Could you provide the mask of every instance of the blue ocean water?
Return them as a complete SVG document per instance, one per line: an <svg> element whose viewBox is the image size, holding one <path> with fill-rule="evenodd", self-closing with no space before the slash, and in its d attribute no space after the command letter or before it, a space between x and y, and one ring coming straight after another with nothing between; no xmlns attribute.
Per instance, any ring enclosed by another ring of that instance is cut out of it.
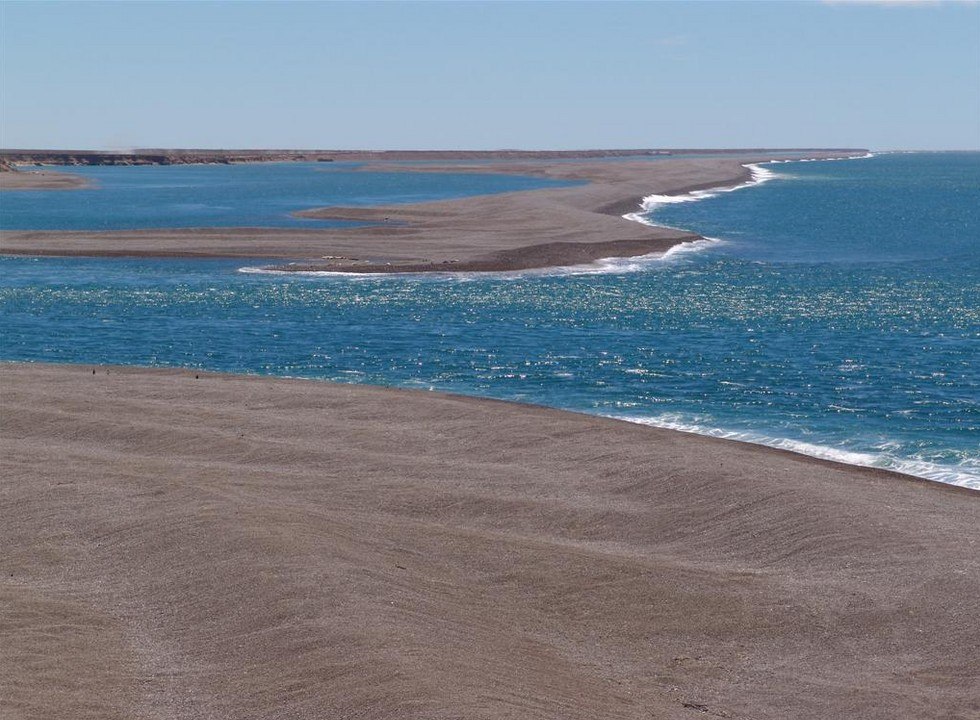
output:
<svg viewBox="0 0 980 720"><path fill-rule="evenodd" d="M179 366L435 389L536 403L776 446L852 463L874 465L980 489L980 154L894 154L860 160L772 165L778 176L761 185L653 210L654 221L690 228L718 240L676 250L661 258L606 261L589 268L492 276L460 275L375 277L274 275L242 272L242 261L0 258L0 355L2 359Z"/></svg>
<svg viewBox="0 0 980 720"><path fill-rule="evenodd" d="M361 172L354 163L313 163L266 163L231 165L117 166L72 167L67 171L89 179L91 187L69 191L22 191L4 194L0 211L0 230L115 230L180 227L341 227L360 223L292 217L294 211L336 205L375 205L422 202L476 195L572 185L579 183L524 176L462 173L446 174L396 172Z"/></svg>

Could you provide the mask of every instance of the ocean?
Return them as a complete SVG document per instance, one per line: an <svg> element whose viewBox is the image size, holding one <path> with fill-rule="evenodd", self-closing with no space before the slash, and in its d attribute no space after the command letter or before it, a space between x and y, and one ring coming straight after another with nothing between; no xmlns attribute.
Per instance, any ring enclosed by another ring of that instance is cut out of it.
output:
<svg viewBox="0 0 980 720"><path fill-rule="evenodd" d="M429 389L534 403L777 447L853 464L886 468L980 490L980 153L880 154L860 160L766 164L765 182L731 192L701 193L685 202L652 200L643 220L694 230L711 239L677 248L663 256L603 261L589 267L493 275L364 276L267 274L240 260L0 258L0 358L8 360L172 366ZM3 227L66 227L92 221L62 207L88 191L37 193L33 210L12 212L5 194L0 220ZM511 189L519 179L494 176L390 173L400 182L422 182L428 200L487 191ZM392 201L382 192L345 191L340 177L356 176L370 185L370 174L337 168L336 191L329 201L293 193L302 207ZM169 192L168 177L197 168L87 168L108 189L116 172L142 171L142 193ZM240 222L230 215L214 222L236 225L297 222L272 198ZM164 221L175 227L201 223L171 203ZM282 165L275 172L324 175L315 168Z"/></svg>

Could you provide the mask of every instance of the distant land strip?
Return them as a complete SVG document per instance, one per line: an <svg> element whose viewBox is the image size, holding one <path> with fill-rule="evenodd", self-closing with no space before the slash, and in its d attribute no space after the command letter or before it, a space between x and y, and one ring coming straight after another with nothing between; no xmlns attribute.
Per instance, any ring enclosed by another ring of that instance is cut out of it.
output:
<svg viewBox="0 0 980 720"><path fill-rule="evenodd" d="M11 166L28 165L61 165L72 166L207 164L223 164L264 162L367 161L382 160L401 161L424 160L480 160L580 158L649 156L690 154L773 153L793 153L824 152L817 148L771 149L755 148L717 149L698 149L660 148L652 149L527 150L512 149L492 150L379 150L213 149L142 149L125 151L14 149L0 149L0 171ZM859 149L840 149L839 152L865 152Z"/></svg>

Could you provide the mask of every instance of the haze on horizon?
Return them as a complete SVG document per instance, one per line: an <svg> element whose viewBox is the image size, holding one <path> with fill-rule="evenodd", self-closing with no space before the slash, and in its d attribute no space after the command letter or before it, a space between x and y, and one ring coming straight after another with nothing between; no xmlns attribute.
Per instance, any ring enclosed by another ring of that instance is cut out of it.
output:
<svg viewBox="0 0 980 720"><path fill-rule="evenodd" d="M2 2L2 122L0 144L6 148L70 149L183 148L464 149L565 149L663 147L869 147L875 149L980 149L980 5L973 3L817 2L503 3L470 2L382 3L171 3L15 2Z"/></svg>

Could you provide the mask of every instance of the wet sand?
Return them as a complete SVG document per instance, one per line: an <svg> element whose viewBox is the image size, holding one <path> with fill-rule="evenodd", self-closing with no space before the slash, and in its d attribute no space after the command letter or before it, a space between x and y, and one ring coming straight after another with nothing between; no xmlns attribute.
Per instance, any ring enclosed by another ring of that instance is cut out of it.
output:
<svg viewBox="0 0 980 720"><path fill-rule="evenodd" d="M176 371L2 364L0 539L0 679L5 718L577 718L967 719L980 714L980 494L885 472L837 465L784 452L535 407L412 391Z"/></svg>
<svg viewBox="0 0 980 720"><path fill-rule="evenodd" d="M335 229L284 229L238 228L96 232L4 231L0 240L0 251L9 254L91 256L172 257L225 257L288 260L272 265L280 269L375 272L445 270L510 270L579 264L605 257L625 257L665 251L676 244L697 239L696 235L674 229L649 227L620 217L638 209L643 196L741 184L750 177L744 165L760 156L677 159L568 162L504 162L454 168L466 171L522 173L583 182L579 186L473 197L459 200L369 208L321 208L300 212L299 216L370 222L370 227ZM447 167L401 166L404 171L433 171Z"/></svg>

